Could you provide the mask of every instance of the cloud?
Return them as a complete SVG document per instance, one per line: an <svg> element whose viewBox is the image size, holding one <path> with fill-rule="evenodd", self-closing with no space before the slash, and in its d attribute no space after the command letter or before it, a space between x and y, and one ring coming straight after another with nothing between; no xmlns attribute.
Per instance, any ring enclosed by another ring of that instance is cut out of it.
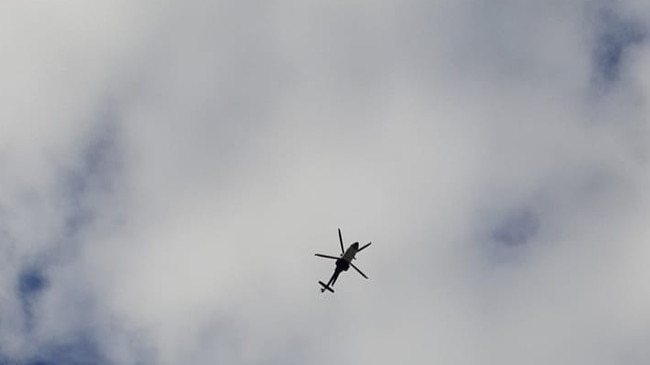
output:
<svg viewBox="0 0 650 365"><path fill-rule="evenodd" d="M601 79L606 82L616 81L618 79L622 61L624 62L629 49L635 45L642 44L647 32L646 25L642 20L638 20L632 15L623 14L615 9L616 5L611 5L605 4L595 8L594 13L595 34L594 59L594 71L596 79Z"/></svg>
<svg viewBox="0 0 650 365"><path fill-rule="evenodd" d="M470 1L413 2L186 2L53 5L5 3L3 27L3 40L12 51L0 71L7 81L0 92L6 102L0 140L0 251L0 360L9 363L173 364L178 363L393 363L510 363L646 364L650 355L645 348L649 298L640 288L647 273L648 139L647 5L632 1L496 2L488 5ZM338 279L335 296L318 296L316 281L330 276L333 263L313 257L314 252L338 253L336 227L341 227L346 242L374 242L357 263L371 278L366 281L351 270Z"/></svg>

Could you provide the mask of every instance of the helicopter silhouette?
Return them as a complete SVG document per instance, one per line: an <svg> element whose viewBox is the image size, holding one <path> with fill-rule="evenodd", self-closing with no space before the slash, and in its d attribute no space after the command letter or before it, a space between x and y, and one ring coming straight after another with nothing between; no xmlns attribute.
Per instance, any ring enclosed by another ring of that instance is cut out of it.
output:
<svg viewBox="0 0 650 365"><path fill-rule="evenodd" d="M341 251L341 255L338 257L316 253L315 256L336 260L334 273L326 284L320 280L319 283L322 286L321 291L323 294L326 290L334 293L333 286L341 272L348 270L351 265L360 275L367 279L369 278L357 267L352 262L352 260L356 259L356 254L371 245L372 241L359 248L359 242L354 242L346 250L344 247L341 231L339 227L338 232Z"/></svg>

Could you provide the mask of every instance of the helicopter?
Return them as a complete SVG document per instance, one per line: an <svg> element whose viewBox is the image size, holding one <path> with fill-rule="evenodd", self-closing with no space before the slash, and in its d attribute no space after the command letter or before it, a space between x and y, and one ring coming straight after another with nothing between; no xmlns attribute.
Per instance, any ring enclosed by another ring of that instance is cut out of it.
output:
<svg viewBox="0 0 650 365"><path fill-rule="evenodd" d="M321 293L323 293L327 290L334 294L333 286L341 272L347 271L351 265L358 273L366 279L369 279L361 270L352 263L352 260L356 259L355 255L359 252L370 246L372 242L370 242L360 247L359 246L359 242L352 243L346 250L344 247L341 231L339 227L338 232L341 251L341 255L338 257L316 253L315 256L336 260L334 273L326 284L321 281L317 282L321 285Z"/></svg>

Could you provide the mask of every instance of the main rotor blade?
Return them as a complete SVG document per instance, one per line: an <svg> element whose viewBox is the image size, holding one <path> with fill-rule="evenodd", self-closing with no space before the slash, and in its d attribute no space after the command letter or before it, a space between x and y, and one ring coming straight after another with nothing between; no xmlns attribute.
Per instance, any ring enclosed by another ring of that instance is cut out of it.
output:
<svg viewBox="0 0 650 365"><path fill-rule="evenodd" d="M358 268L353 264L351 262L350 265L351 266L360 274L366 279L368 279L368 277Z"/></svg>
<svg viewBox="0 0 650 365"><path fill-rule="evenodd" d="M340 228L339 227L338 232L340 243L341 251L342 255L345 251Z"/></svg>
<svg viewBox="0 0 650 365"><path fill-rule="evenodd" d="M357 252L361 251L366 248L372 244L372 242L369 242L369 243L363 246L357 250Z"/></svg>
<svg viewBox="0 0 650 365"><path fill-rule="evenodd" d="M331 259L338 260L339 258L340 257L336 257L322 254L316 253L315 256Z"/></svg>

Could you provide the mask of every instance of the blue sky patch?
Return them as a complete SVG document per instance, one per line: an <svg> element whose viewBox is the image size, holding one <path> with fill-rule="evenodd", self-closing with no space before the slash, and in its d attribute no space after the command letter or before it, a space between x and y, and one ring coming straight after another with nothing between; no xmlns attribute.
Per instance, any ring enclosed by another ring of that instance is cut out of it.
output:
<svg viewBox="0 0 650 365"><path fill-rule="evenodd" d="M18 278L17 288L19 292L22 309L24 317L24 324L27 330L30 331L34 328L34 306L40 295L48 286L48 281L40 268L30 268L23 271Z"/></svg>
<svg viewBox="0 0 650 365"><path fill-rule="evenodd" d="M628 53L630 48L640 44L645 41L647 34L646 29L641 22L622 16L620 13L608 6L597 11L595 20L596 26L596 33L595 42L593 50L594 64L594 77L597 82L601 82L610 83L618 81L621 75L624 60Z"/></svg>
<svg viewBox="0 0 650 365"><path fill-rule="evenodd" d="M495 241L501 243L506 246L519 246L527 243L538 233L540 224L538 218L532 211L525 209L523 210L516 211L505 217L505 219L492 231L491 238Z"/></svg>
<svg viewBox="0 0 650 365"><path fill-rule="evenodd" d="M41 271L37 269L28 269L21 274L19 278L19 288L21 295L26 296L32 296L37 294L43 290L47 287L47 280Z"/></svg>

